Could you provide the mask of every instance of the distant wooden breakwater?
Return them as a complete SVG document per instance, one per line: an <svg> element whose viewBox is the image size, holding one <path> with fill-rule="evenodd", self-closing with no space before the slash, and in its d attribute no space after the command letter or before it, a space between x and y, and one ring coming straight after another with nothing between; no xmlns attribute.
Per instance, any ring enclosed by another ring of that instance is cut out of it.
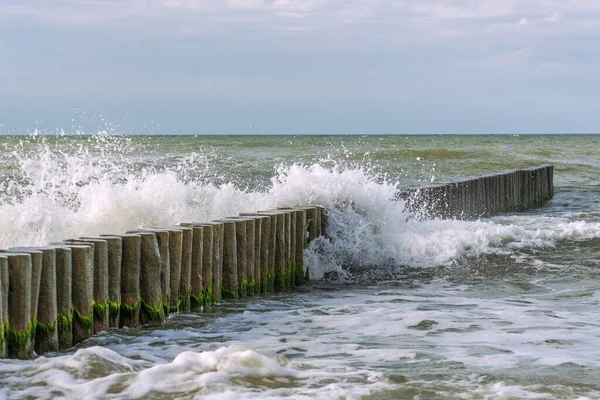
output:
<svg viewBox="0 0 600 400"><path fill-rule="evenodd" d="M324 207L314 206L247 213L206 223L182 223L178 226L135 230L124 233L70 239L40 247L19 247L0 251L0 357L28 359L35 355L67 349L99 332L112 328L160 324L172 313L191 311L216 304L224 298L238 298L289 290L308 279L308 269L304 266L303 251L310 242L327 231L327 214ZM550 164L537 167L468 179L437 186L410 190L397 196L406 200L407 208L425 217L460 218L477 218L506 212L519 211L543 204L553 196L553 168Z"/></svg>
<svg viewBox="0 0 600 400"><path fill-rule="evenodd" d="M445 184L409 190L399 194L398 198L406 201L406 208L424 218L469 219L485 217L511 212L522 211L541 206L553 197L554 192L553 183L553 165L543 165L524 169L513 170L450 182Z"/></svg>
<svg viewBox="0 0 600 400"><path fill-rule="evenodd" d="M41 247L19 247L0 251L0 357L28 359L34 356L69 348L99 332L112 328L161 324L170 313L189 311L216 304L223 298L238 298L288 290L308 280L308 269L304 267L303 251L308 243L324 233L328 224L325 208L316 206L247 213L206 223L187 223L165 228L141 229L124 233L71 239Z"/></svg>

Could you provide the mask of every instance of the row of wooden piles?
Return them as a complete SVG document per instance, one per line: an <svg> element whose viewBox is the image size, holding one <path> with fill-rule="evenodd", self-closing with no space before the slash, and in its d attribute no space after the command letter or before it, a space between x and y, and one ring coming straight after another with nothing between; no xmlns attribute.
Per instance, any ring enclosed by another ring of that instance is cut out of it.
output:
<svg viewBox="0 0 600 400"><path fill-rule="evenodd" d="M469 219L492 216L503 213L521 211L543 205L553 197L553 165L542 165L535 167L509 171L456 181L446 184L410 190L399 195L400 198L406 201L406 209L426 218Z"/></svg>
<svg viewBox="0 0 600 400"><path fill-rule="evenodd" d="M206 223L183 223L174 227L135 230L124 233L70 239L40 247L23 247L0 250L0 358L28 359L35 355L67 349L99 332L112 328L162 324L171 313L192 311L216 304L225 298L238 298L289 290L308 279L308 269L304 267L303 251L309 242L326 232L327 216L324 207L301 207L242 214Z"/></svg>

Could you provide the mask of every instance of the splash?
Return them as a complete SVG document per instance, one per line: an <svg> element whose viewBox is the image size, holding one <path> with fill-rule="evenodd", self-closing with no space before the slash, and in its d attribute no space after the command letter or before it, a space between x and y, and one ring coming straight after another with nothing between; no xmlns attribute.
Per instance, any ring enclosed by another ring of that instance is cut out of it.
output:
<svg viewBox="0 0 600 400"><path fill-rule="evenodd" d="M535 215L474 221L439 220L419 221L406 212L402 201L392 201L401 184L373 170L367 161L363 166L325 158L323 162L283 164L276 168L265 188L249 190L251 174L236 180L228 179L227 163L216 163L220 155L210 148L189 148L184 145L185 138L165 142L164 148L127 136L101 134L93 136L39 136L17 139L0 152L2 168L0 187L0 248L21 245L39 245L76 236L123 232L142 227L167 226L187 221L206 221L246 211L298 205L320 204L328 207L329 217L328 237L315 240L306 251L306 260L313 278L319 279L326 273L334 272L341 278L350 278L348 270L357 269L377 271L389 266L428 267L452 263L460 258L499 253L507 254L526 247L553 247L560 240L583 240L600 237L600 224L555 217L545 218Z"/></svg>

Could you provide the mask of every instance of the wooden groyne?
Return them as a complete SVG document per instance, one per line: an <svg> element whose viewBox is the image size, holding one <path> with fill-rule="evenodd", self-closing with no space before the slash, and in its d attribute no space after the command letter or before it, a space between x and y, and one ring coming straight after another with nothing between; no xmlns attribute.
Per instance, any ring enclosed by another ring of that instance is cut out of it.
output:
<svg viewBox="0 0 600 400"><path fill-rule="evenodd" d="M224 298L240 298L289 290L308 280L308 269L304 267L303 251L310 242L325 232L327 220L325 207L316 206L261 211L204 223L193 222L162 228L133 230L122 234L111 234L73 239L38 247L20 247L0 251L0 358L28 359L34 356L69 348L99 332L112 328L162 324L171 313L192 311L216 304Z"/></svg>
<svg viewBox="0 0 600 400"><path fill-rule="evenodd" d="M543 165L524 169L513 170L466 179L459 180L445 184L408 190L399 194L398 199L406 200L406 209L422 218L465 219L473 219L492 216L504 213L522 211L541 206L553 197L554 192L553 183L553 165Z"/></svg>
<svg viewBox="0 0 600 400"><path fill-rule="evenodd" d="M327 214L324 207L315 206L252 212L209 222L190 222L168 227L132 230L121 234L111 234L73 239L38 247L22 247L0 250L0 358L28 359L35 355L67 349L99 332L113 328L160 324L172 313L192 311L215 305L224 298L241 298L290 290L308 280L308 270L304 264L303 251L309 242L327 232ZM519 211L542 205L553 196L553 168L550 164L537 167L468 179L437 186L410 190L397 196L406 201L407 208L423 217L460 218L478 218L506 212Z"/></svg>

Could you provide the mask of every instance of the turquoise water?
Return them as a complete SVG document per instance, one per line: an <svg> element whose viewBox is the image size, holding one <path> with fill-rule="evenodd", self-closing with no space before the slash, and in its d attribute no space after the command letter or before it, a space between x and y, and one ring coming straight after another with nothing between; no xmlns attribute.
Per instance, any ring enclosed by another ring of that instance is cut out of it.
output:
<svg viewBox="0 0 600 400"><path fill-rule="evenodd" d="M0 137L0 249L20 245L38 245L71 237L223 217L245 211L301 204L323 204L329 208L330 237L316 241L304 253L314 281L296 292L232 302L201 312L173 316L161 329L147 328L105 332L72 350L27 361L0 362L0 398L287 398L457 398L494 399L523 398L600 398L600 351L595 350L600 336L600 184L600 135L469 136L136 136L98 135L76 136ZM398 190L545 163L555 164L555 198L542 209L474 221L415 220L404 211L403 203L390 200ZM336 281L320 280L325 273Z"/></svg>

